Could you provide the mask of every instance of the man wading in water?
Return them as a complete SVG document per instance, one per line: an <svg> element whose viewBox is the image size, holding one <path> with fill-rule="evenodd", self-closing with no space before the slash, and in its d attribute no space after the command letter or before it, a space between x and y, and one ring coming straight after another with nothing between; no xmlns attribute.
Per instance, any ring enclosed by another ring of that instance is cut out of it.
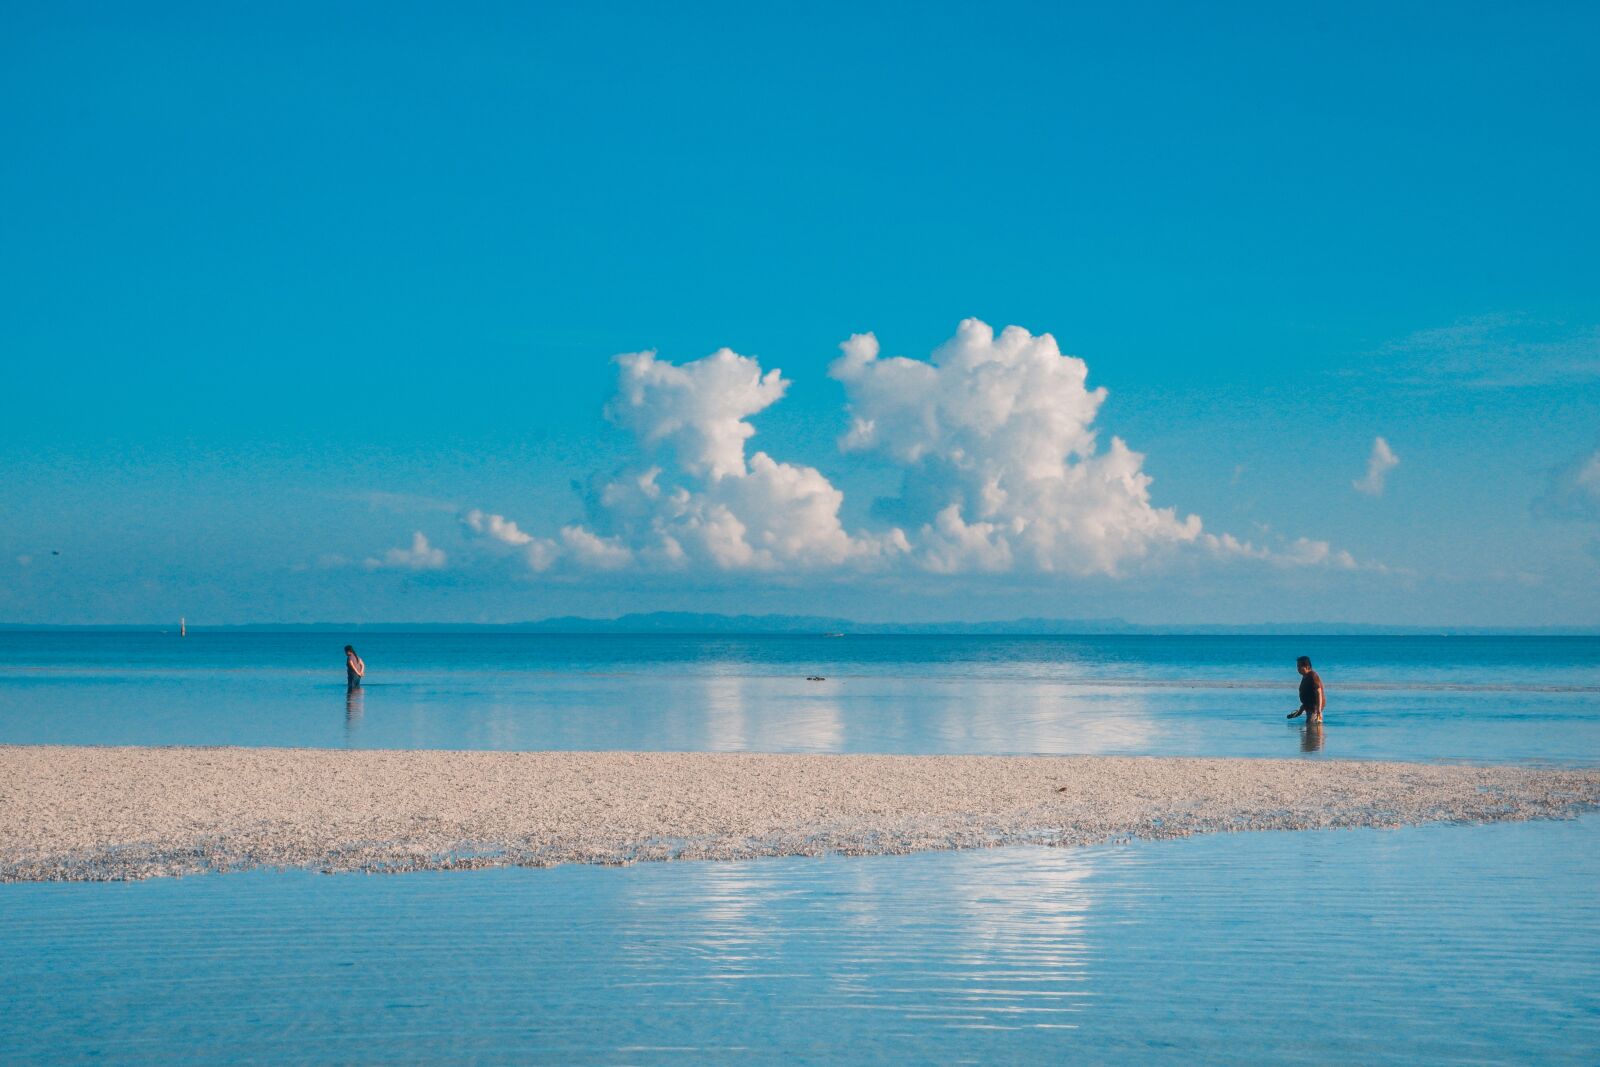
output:
<svg viewBox="0 0 1600 1067"><path fill-rule="evenodd" d="M1286 716L1291 720L1302 714L1306 714L1308 723L1321 724L1325 702L1325 692L1319 675L1314 671L1309 657L1302 656L1297 659L1297 669L1301 677L1299 685L1300 708Z"/></svg>
<svg viewBox="0 0 1600 1067"><path fill-rule="evenodd" d="M346 645L345 649L347 665L347 689L353 690L360 687L365 668L364 663L351 645Z"/></svg>

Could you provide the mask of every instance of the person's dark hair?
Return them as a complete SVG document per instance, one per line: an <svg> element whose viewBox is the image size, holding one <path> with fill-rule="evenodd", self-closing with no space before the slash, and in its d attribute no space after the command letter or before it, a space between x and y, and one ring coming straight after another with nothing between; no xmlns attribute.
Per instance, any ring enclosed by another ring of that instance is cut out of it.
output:
<svg viewBox="0 0 1600 1067"><path fill-rule="evenodd" d="M1312 665L1310 658L1306 656L1299 656L1296 662L1297 667L1311 667Z"/></svg>
<svg viewBox="0 0 1600 1067"><path fill-rule="evenodd" d="M352 653L355 651L353 646L347 644L344 649L348 653Z"/></svg>

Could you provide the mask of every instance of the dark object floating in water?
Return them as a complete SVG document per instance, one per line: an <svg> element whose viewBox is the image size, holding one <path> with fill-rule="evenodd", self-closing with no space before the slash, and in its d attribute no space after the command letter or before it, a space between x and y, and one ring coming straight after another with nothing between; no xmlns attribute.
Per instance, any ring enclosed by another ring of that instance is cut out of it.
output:
<svg viewBox="0 0 1600 1067"><path fill-rule="evenodd" d="M813 675L811 676L807 676L806 681L824 681L827 679L823 676Z"/></svg>

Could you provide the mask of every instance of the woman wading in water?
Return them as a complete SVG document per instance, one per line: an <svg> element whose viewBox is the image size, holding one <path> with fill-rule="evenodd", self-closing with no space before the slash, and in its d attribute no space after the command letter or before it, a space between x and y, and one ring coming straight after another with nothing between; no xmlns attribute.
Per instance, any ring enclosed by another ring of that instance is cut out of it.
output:
<svg viewBox="0 0 1600 1067"><path fill-rule="evenodd" d="M355 689L360 687L365 670L364 662L351 645L345 645L347 673L347 689Z"/></svg>

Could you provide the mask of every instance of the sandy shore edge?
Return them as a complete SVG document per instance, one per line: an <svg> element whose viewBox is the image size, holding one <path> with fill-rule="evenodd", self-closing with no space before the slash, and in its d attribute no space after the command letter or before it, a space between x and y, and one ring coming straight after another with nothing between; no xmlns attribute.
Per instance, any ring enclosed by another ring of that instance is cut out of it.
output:
<svg viewBox="0 0 1600 1067"><path fill-rule="evenodd" d="M389 871L825 854L882 854L1031 842L1075 845L1224 831L1381 827L1441 821L1484 822L1568 817L1600 805L1600 770L1307 760L1103 757L812 755L721 753L369 751L302 749L0 746L0 881L135 879L257 867L296 867L330 871Z"/></svg>

